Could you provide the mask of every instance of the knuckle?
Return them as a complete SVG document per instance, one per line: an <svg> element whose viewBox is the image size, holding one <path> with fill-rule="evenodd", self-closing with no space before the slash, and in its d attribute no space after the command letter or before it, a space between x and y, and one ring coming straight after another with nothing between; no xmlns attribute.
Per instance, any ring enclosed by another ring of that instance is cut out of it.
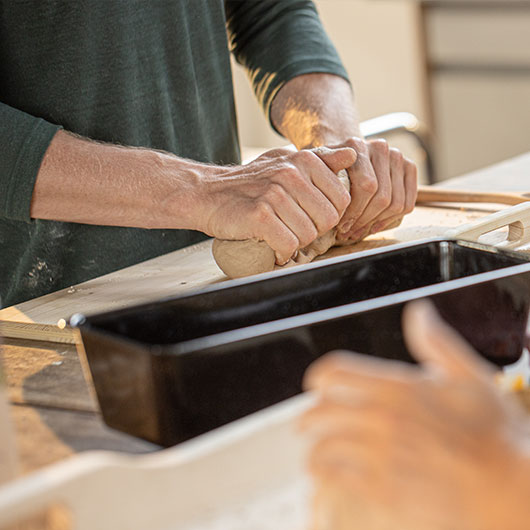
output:
<svg viewBox="0 0 530 530"><path fill-rule="evenodd" d="M262 200L257 202L254 212L255 218L258 223L265 223L269 222L273 215L274 215L272 209L268 203Z"/></svg>
<svg viewBox="0 0 530 530"><path fill-rule="evenodd" d="M291 164L287 164L281 169L281 173L282 179L295 183L299 182L301 180L302 176L298 168Z"/></svg>
<svg viewBox="0 0 530 530"><path fill-rule="evenodd" d="M363 138L357 137L353 137L349 138L348 141L349 142L351 147L357 148L366 147L367 143Z"/></svg>
<svg viewBox="0 0 530 530"><path fill-rule="evenodd" d="M403 156L403 159L406 164L412 168L417 168L416 163L411 159L407 157Z"/></svg>
<svg viewBox="0 0 530 530"><path fill-rule="evenodd" d="M365 146L365 142L363 139L356 137L350 137L340 144L341 147L348 147L354 149L356 152L362 149L362 146Z"/></svg>
<svg viewBox="0 0 530 530"><path fill-rule="evenodd" d="M392 201L392 197L388 194L380 194L380 195L374 198L374 205L379 208L382 209L387 209L390 205Z"/></svg>
<svg viewBox="0 0 530 530"><path fill-rule="evenodd" d="M287 194L285 190L282 185L274 182L270 182L268 189L265 194L267 199L272 202L279 203L285 201Z"/></svg>
<svg viewBox="0 0 530 530"><path fill-rule="evenodd" d="M403 166L405 161L402 152L398 149L393 147L389 149L389 153L390 159L393 165Z"/></svg>
<svg viewBox="0 0 530 530"><path fill-rule="evenodd" d="M312 151L305 149L302 150L297 152L293 157L296 160L302 163L306 163L308 164L314 162L316 158L318 158L316 154L315 155Z"/></svg>
<svg viewBox="0 0 530 530"><path fill-rule="evenodd" d="M390 148L387 141L383 139L376 139L369 142L373 150L381 154L388 154L390 149Z"/></svg>
<svg viewBox="0 0 530 530"><path fill-rule="evenodd" d="M369 177L365 176L358 180L358 185L360 189L364 192L368 194L373 195L377 192L378 188L378 183L376 178Z"/></svg>

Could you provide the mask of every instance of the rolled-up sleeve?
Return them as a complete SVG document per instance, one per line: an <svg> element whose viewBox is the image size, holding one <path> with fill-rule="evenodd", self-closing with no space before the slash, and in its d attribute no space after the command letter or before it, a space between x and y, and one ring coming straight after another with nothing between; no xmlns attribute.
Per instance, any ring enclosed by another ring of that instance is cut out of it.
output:
<svg viewBox="0 0 530 530"><path fill-rule="evenodd" d="M30 206L35 181L44 155L54 135L61 127L50 123L42 119L30 115L0 102L0 217L20 221L30 222Z"/></svg>
<svg viewBox="0 0 530 530"><path fill-rule="evenodd" d="M314 3L308 0L225 0L227 23L232 52L238 62L246 68L257 97L266 115L270 118L270 108L275 95L286 82L297 76L310 73L328 73L340 76L349 81L346 71L334 46L325 32Z"/></svg>

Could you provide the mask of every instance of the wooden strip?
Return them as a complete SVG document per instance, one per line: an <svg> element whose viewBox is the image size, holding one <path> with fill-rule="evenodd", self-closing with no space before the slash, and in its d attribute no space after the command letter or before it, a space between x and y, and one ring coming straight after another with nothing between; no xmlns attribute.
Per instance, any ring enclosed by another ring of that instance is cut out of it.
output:
<svg viewBox="0 0 530 530"><path fill-rule="evenodd" d="M465 190L447 189L430 186L419 186L418 191L417 204L435 202L459 202L472 203L476 202L500 204L515 205L525 202L530 201L530 197L525 194L513 193L491 192L487 192L472 190Z"/></svg>
<svg viewBox="0 0 530 530"><path fill-rule="evenodd" d="M8 338L33 340L48 341L61 344L75 344L77 336L70 327L61 328L56 325L34 323L22 322L0 321L0 334L4 337Z"/></svg>

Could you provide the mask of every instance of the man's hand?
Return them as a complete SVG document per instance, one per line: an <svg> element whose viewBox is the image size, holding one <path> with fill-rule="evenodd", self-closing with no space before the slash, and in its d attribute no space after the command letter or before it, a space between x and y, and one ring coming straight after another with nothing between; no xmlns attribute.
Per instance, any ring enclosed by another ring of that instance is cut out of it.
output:
<svg viewBox="0 0 530 530"><path fill-rule="evenodd" d="M400 224L404 216L413 210L417 195L417 169L415 164L404 156L398 149L390 148L386 141L382 140L365 141L359 138L353 138L340 145L352 147L357 153L357 159L355 163L348 171L351 183L351 202L339 224L338 239L357 241L362 239L371 234L395 227Z"/></svg>
<svg viewBox="0 0 530 530"><path fill-rule="evenodd" d="M417 172L416 165L395 148L390 148L384 140L364 141L361 137L358 115L349 83L338 76L316 73L297 76L284 85L273 100L270 116L277 129L299 149L323 146L351 146L359 155L355 164L349 170L352 200L339 225L338 240L358 241L369 235L399 225L404 215L413 210L417 193Z"/></svg>
<svg viewBox="0 0 530 530"><path fill-rule="evenodd" d="M220 173L202 178L197 192L198 202L197 219L201 220L198 229L210 235L223 239L243 240L253 238L266 241L276 253L278 264L285 264L298 249L306 246L319 236L336 226L350 203L350 196L335 174L352 166L356 159L356 152L348 146L332 149L318 149L295 152L284 149L271 150L247 165L226 168Z"/></svg>
<svg viewBox="0 0 530 530"><path fill-rule="evenodd" d="M306 387L319 392L320 402L302 418L302 427L319 437L311 452L310 469L316 479L319 493L315 529L374 528L489 530L516 530L527 528L530 515L527 499L530 492L528 418L509 396L503 396L494 383L490 366L476 355L465 341L445 324L425 301L406 307L404 318L404 330L409 349L422 364L418 367L356 355L332 354L316 362L306 374Z"/></svg>

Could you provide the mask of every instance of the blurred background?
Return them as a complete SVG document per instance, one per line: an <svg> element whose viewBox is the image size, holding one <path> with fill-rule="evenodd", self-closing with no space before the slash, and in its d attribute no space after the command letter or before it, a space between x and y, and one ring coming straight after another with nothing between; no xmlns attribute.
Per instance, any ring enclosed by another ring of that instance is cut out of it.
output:
<svg viewBox="0 0 530 530"><path fill-rule="evenodd" d="M315 0L324 24L339 52L352 80L362 121L392 112L410 112L425 124L434 162L434 174L437 181L457 176L530 150L530 0ZM234 75L240 134L244 157L254 154L257 150L285 144L285 140L271 130L252 94L246 75L239 66L234 65ZM421 180L427 181L424 154L412 135L395 133L388 140L418 162Z"/></svg>

